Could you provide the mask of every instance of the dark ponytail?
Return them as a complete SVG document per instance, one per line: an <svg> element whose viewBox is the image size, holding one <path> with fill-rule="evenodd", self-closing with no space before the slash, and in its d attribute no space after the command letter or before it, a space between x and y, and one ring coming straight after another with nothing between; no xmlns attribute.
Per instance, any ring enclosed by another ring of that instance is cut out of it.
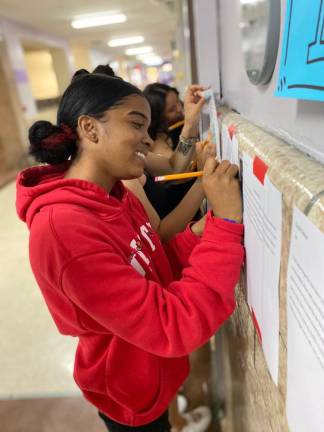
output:
<svg viewBox="0 0 324 432"><path fill-rule="evenodd" d="M59 164L67 160L75 155L77 150L77 146L76 142L77 136L73 129L66 125L57 126L47 121L37 121L29 130L29 143L30 141L29 153L34 156L37 161L52 164Z"/></svg>
<svg viewBox="0 0 324 432"><path fill-rule="evenodd" d="M47 121L37 121L29 130L30 154L34 156L37 161L52 164L59 164L67 160L76 156L78 149L77 141L78 137L76 131L79 117L86 114L99 120L104 117L105 113L114 106L121 105L126 97L133 95L138 95L143 96L142 92L137 88L131 84L116 77L109 76L101 73L92 74L83 69L76 72L71 83L65 91L60 102L57 115L57 125L54 125Z"/></svg>

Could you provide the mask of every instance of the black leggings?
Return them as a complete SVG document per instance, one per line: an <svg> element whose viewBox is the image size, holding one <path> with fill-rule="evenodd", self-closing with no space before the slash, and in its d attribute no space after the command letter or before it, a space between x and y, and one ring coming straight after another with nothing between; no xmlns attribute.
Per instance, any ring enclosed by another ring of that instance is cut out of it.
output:
<svg viewBox="0 0 324 432"><path fill-rule="evenodd" d="M148 424L141 426L133 427L135 426L128 426L120 424L112 420L102 413L100 411L99 414L100 418L103 420L109 432L129 432L133 431L142 432L170 432L171 428L168 418L168 410L160 417L154 421Z"/></svg>

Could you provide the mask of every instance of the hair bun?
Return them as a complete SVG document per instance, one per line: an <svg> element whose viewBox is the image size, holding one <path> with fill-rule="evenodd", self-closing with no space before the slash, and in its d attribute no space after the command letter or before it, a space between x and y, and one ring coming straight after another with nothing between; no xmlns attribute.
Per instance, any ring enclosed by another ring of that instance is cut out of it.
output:
<svg viewBox="0 0 324 432"><path fill-rule="evenodd" d="M85 69L80 69L76 71L73 76L71 82L73 82L85 76L91 74Z"/></svg>
<svg viewBox="0 0 324 432"><path fill-rule="evenodd" d="M40 147L43 141L43 140L47 138L53 134L58 131L58 127L53 125L51 122L47 121L38 121L35 123L30 127L28 136L31 147L36 149Z"/></svg>
<svg viewBox="0 0 324 432"><path fill-rule="evenodd" d="M98 65L93 71L94 74L99 74L99 73L107 76L116 77L114 70L111 68L109 64L105 65Z"/></svg>
<svg viewBox="0 0 324 432"><path fill-rule="evenodd" d="M62 163L75 153L77 148L76 143L76 134L73 129L66 125L58 126L54 125L48 121L38 121L29 128L29 143L30 141L29 153L34 156L37 161L45 163L56 164Z"/></svg>

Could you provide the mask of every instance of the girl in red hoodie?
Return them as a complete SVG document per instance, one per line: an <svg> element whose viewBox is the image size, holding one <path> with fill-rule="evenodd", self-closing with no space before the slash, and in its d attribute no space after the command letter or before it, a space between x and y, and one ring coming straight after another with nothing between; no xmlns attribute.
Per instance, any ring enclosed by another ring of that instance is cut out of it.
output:
<svg viewBox="0 0 324 432"><path fill-rule="evenodd" d="M77 76L64 93L59 106L56 126L44 121L36 122L29 131L30 151L37 160L46 164L24 170L17 178L17 212L30 228L30 260L33 272L49 309L60 332L77 337L79 341L75 357L74 378L86 398L97 407L110 432L129 431L166 432L170 430L167 413L168 405L188 374L188 354L205 343L231 314L235 308L234 289L238 280L243 257L242 234L242 206L236 166L226 161L218 165L214 159L208 159L204 167L203 186L212 209L205 218L193 224L166 244L162 243L150 225L142 205L132 193L124 188L120 180L140 177L143 173L150 140L148 129L150 121L150 108L141 91L125 81L104 75L83 73ZM191 87L197 101L199 87Z"/></svg>

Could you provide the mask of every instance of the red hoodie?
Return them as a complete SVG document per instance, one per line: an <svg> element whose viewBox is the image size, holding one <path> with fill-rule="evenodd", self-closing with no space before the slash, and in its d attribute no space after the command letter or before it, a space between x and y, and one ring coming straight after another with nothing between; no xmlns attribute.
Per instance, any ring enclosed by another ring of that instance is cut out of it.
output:
<svg viewBox="0 0 324 432"><path fill-rule="evenodd" d="M77 179L63 179L66 166L46 166L30 168L22 172L17 179L17 212L30 230L30 262L36 279L59 331L79 338L75 359L74 378L87 399L110 418L122 424L137 426L151 422L163 413L188 374L188 354L206 342L230 315L235 308L234 289L238 280L243 256L242 235L244 226L223 221L208 214L204 235L200 238L194 235L189 228L176 236L166 245L162 245L158 236L151 227L146 214L139 200L118 182L110 194L95 184ZM176 280L175 274L182 276Z"/></svg>

